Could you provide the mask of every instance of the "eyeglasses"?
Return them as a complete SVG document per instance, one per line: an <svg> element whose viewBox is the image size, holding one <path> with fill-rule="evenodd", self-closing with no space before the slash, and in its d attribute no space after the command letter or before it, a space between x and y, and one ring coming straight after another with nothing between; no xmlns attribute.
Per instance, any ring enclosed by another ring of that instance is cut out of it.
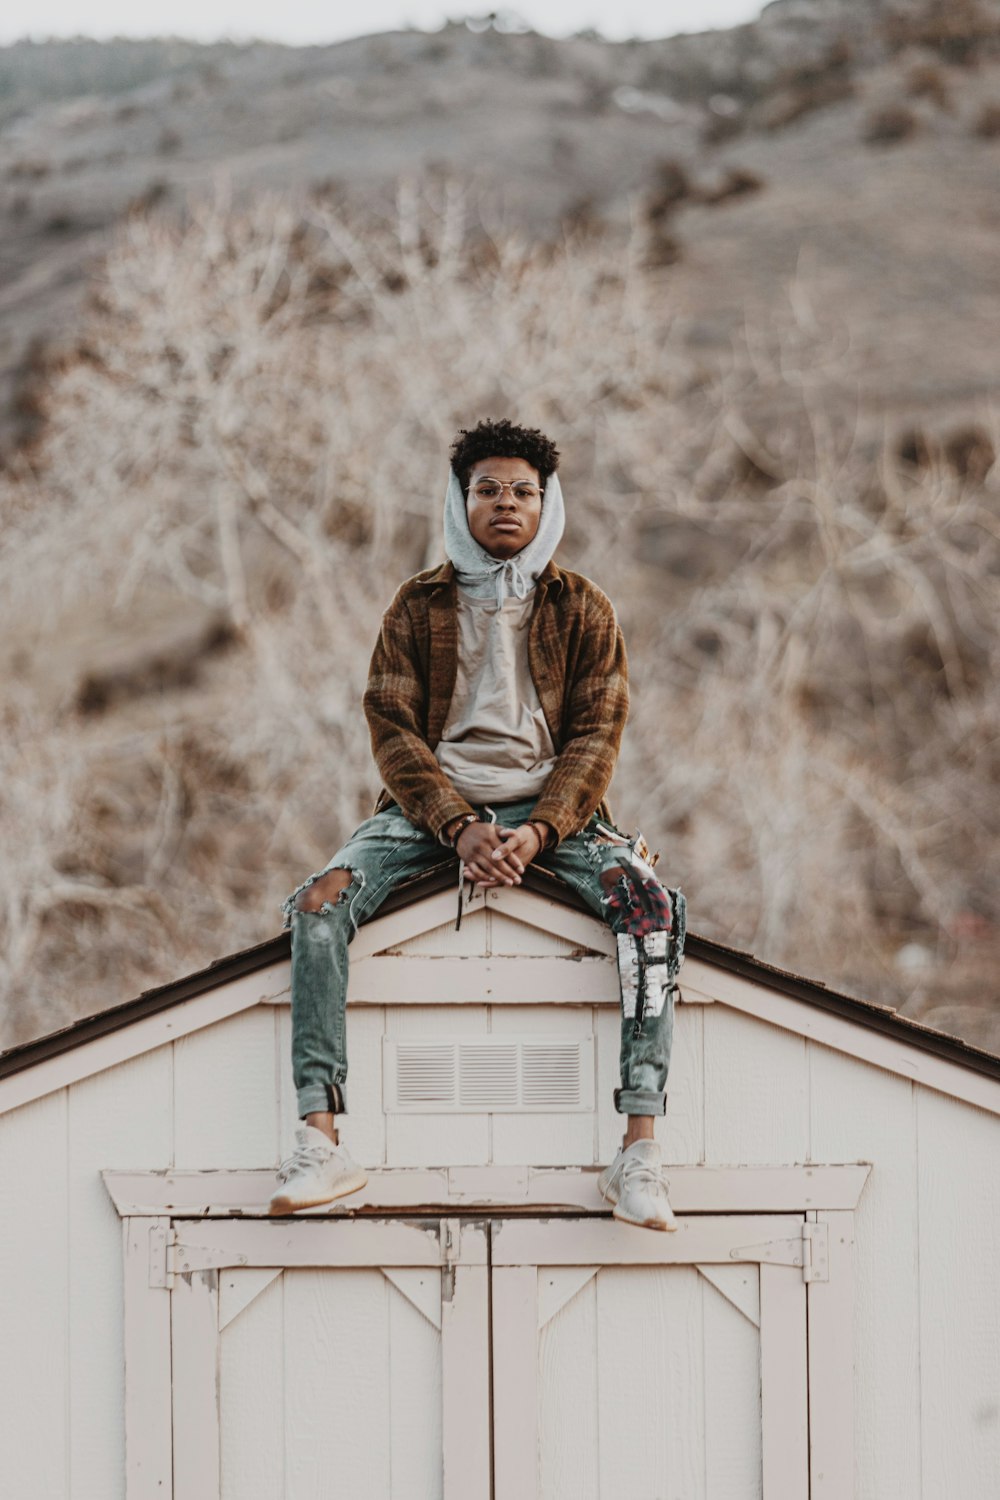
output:
<svg viewBox="0 0 1000 1500"><path fill-rule="evenodd" d="M521 480L510 482L503 482L490 477L483 477L473 486L468 486L466 492L475 494L477 499L488 501L498 499L505 489L509 489L513 498L520 501L527 502L542 494L541 488L530 482Z"/></svg>

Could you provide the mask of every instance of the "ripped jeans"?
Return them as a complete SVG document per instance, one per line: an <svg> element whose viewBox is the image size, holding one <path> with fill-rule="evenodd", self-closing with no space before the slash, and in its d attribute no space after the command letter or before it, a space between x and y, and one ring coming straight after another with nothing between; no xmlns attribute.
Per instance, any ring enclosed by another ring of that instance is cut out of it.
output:
<svg viewBox="0 0 1000 1500"><path fill-rule="evenodd" d="M395 805L364 821L322 870L311 876L286 899L282 908L292 935L291 996L292 1026L292 1067L300 1120L311 1112L346 1112L347 1063L345 1021L349 944L358 928L402 880L449 863L457 872L456 855L414 824ZM664 1115L673 1026L673 990L669 991L658 1013L647 1010L638 1026L622 1009L619 1088L614 1091L615 1110L626 1115ZM541 852L534 863L560 878L598 915L609 922L608 889L600 880L603 872L620 867L629 850L599 838L596 814L583 832L566 838L558 847ZM294 902L299 893L332 869L351 869L354 877L334 902L327 901L315 912L298 911ZM512 828L528 820L537 798L490 806L498 822Z"/></svg>

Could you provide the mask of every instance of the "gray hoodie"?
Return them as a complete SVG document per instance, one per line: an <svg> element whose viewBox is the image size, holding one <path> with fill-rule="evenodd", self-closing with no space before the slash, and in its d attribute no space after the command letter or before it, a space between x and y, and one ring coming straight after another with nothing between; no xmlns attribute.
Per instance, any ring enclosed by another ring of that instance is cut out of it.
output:
<svg viewBox="0 0 1000 1500"><path fill-rule="evenodd" d="M548 478L543 493L541 514L538 531L532 541L518 553L506 560L492 557L472 536L468 523L466 499L455 471L451 469L444 502L444 539L446 554L455 567L458 584L476 599L495 597L499 606L508 594L522 600L534 588L537 576L550 560L563 534L565 519L563 497L558 476L554 471Z"/></svg>

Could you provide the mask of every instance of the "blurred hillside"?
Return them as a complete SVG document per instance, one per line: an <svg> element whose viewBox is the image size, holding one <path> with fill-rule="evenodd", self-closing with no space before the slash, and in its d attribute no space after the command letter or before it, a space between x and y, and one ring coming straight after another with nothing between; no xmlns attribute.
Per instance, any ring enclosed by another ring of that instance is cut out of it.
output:
<svg viewBox="0 0 1000 1500"><path fill-rule="evenodd" d="M0 436L0 453L34 430L37 387L75 326L88 275L123 213L148 205L180 212L189 196L223 186L237 204L262 187L307 190L334 184L388 198L398 175L428 166L472 176L490 220L549 237L564 224L599 218L625 224L641 200L657 228L660 261L677 260L677 288L693 340L724 348L747 306L770 306L804 258L823 283L824 304L853 312L864 410L962 419L971 398L989 388L998 290L997 142L1000 138L997 0L924 0L892 7L861 0L777 0L754 25L664 40L613 44L451 24L439 33L399 32L304 50L265 45L196 47L179 41L22 43L0 50Z"/></svg>
<svg viewBox="0 0 1000 1500"><path fill-rule="evenodd" d="M498 24L395 33L323 48L197 47L184 42L19 44L0 53L3 590L4 762L0 793L9 846L0 899L8 1045L274 932L280 898L329 855L377 790L358 701L378 617L399 579L436 559L447 446L457 429L491 413L545 427L560 445L570 521L560 560L597 578L618 602L633 661L634 714L612 796L620 823L641 826L689 900L693 928L1000 1049L997 833L1000 544L995 388L1000 144L1000 10L982 0L889 7L779 0L751 27L655 42L555 41Z"/></svg>

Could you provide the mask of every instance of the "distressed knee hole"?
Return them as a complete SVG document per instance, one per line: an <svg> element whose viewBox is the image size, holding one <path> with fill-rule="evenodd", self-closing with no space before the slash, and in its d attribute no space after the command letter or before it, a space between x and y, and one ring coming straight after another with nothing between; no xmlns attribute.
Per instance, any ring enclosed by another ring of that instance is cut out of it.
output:
<svg viewBox="0 0 1000 1500"><path fill-rule="evenodd" d="M613 889L619 879L624 875L624 869L620 866L615 866L603 871L600 876L600 881L605 890L609 892Z"/></svg>
<svg viewBox="0 0 1000 1500"><path fill-rule="evenodd" d="M335 869L320 877L301 890L295 898L295 910L302 912L319 912L325 903L339 904L344 899L344 894L354 878L354 872L349 869Z"/></svg>

